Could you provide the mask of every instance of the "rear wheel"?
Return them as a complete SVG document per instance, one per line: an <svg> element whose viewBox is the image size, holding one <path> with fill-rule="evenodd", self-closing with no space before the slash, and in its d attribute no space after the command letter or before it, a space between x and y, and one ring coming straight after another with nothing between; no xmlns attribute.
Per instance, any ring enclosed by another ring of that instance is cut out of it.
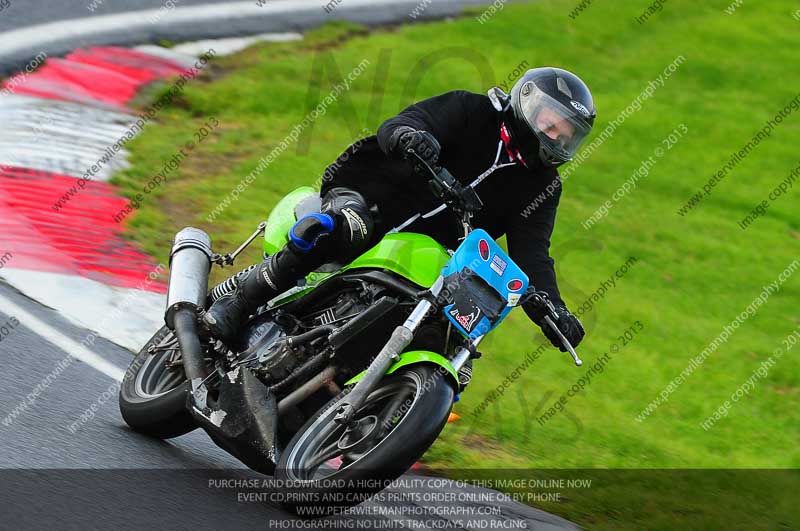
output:
<svg viewBox="0 0 800 531"><path fill-rule="evenodd" d="M422 364L404 368L385 378L369 396L349 426L345 427L334 421L339 402L345 397L344 393L335 398L299 430L282 453L275 476L283 482L285 499L281 501L288 510L305 517L321 517L362 502L379 491L410 468L434 442L446 423L453 402L454 390L445 372L432 365Z"/></svg>
<svg viewBox="0 0 800 531"><path fill-rule="evenodd" d="M138 432L163 439L175 437L188 433L197 427L185 406L189 387L181 363L173 363L180 358L180 352L177 339L172 331L165 326L156 333L137 355L126 372L120 388L119 404L122 417L131 428Z"/></svg>

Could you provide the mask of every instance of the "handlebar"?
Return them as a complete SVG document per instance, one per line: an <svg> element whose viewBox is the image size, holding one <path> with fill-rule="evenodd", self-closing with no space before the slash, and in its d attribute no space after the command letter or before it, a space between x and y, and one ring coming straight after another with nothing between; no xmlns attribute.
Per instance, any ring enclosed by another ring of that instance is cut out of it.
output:
<svg viewBox="0 0 800 531"><path fill-rule="evenodd" d="M417 162L415 169L420 173L425 169L430 174L429 187L436 197L440 199L450 208L465 219L467 224L473 213L483 209L483 202L472 187L463 185L444 167L433 168L413 150L408 150L407 154L416 158Z"/></svg>

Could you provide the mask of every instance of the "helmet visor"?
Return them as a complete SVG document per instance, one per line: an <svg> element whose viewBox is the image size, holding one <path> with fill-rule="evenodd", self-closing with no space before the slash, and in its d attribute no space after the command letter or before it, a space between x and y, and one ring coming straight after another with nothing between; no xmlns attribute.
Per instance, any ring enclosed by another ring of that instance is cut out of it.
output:
<svg viewBox="0 0 800 531"><path fill-rule="evenodd" d="M581 109L588 116L589 112L580 102L572 102L575 108L567 107L538 88L535 83L531 81L522 86L520 93L520 106L528 126L535 135L546 152L559 162L570 161L592 128L580 113Z"/></svg>

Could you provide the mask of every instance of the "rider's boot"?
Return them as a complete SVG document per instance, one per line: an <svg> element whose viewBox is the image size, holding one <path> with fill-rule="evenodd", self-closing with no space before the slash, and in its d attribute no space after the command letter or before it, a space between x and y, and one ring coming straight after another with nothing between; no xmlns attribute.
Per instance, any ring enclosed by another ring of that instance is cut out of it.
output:
<svg viewBox="0 0 800 531"><path fill-rule="evenodd" d="M335 228L334 218L327 214L311 214L300 219L291 229L289 234L290 242L277 252L269 257L239 280L235 289L217 299L203 316L204 323L213 336L227 343L235 338L248 318L261 306L293 286L300 279L324 262L324 257L317 253L309 253L315 246L320 237L330 234Z"/></svg>

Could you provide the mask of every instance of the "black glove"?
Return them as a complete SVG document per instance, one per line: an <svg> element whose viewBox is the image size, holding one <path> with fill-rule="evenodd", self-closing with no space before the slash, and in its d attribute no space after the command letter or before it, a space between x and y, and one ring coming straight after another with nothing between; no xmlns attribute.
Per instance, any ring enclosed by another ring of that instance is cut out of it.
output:
<svg viewBox="0 0 800 531"><path fill-rule="evenodd" d="M553 320L558 328L567 339L573 347L577 347L585 335L585 331L579 319L570 313L566 307L562 306L554 306L555 312L557 318ZM534 316L534 322L541 327L544 334L551 343L565 353L567 350L563 345L559 336L544 319L544 315L549 315L548 311L543 309L536 312Z"/></svg>
<svg viewBox="0 0 800 531"><path fill-rule="evenodd" d="M392 135L390 142L390 148L391 152L404 158L417 159L407 153L409 150L415 153L427 163L432 168L436 167L441 150L441 146L433 135L426 131L416 130L408 126L398 127Z"/></svg>

